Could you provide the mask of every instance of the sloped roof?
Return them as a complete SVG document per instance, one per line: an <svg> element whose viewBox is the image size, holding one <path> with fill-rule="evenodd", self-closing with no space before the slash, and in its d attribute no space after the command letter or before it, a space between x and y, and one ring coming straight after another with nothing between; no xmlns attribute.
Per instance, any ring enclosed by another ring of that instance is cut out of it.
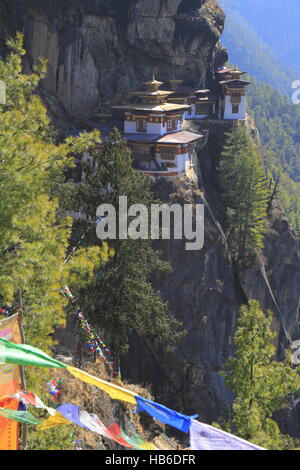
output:
<svg viewBox="0 0 300 470"><path fill-rule="evenodd" d="M230 74L234 73L242 75L246 73L246 72L236 69L230 68L232 69L229 69L225 67L226 68L221 69L216 71L216 73L221 75L226 74Z"/></svg>
<svg viewBox="0 0 300 470"><path fill-rule="evenodd" d="M171 134L167 134L161 137L157 140L157 143L165 143L184 144L190 143L192 142L200 139L204 137L204 135L202 134L197 134L192 132L186 131L182 131L174 133Z"/></svg>
<svg viewBox="0 0 300 470"><path fill-rule="evenodd" d="M243 80L235 79L229 79L231 80L220 81L221 86L222 85L235 86L246 86L250 84L252 82Z"/></svg>
<svg viewBox="0 0 300 470"><path fill-rule="evenodd" d="M112 108L114 109L118 109L143 111L164 112L180 110L184 110L185 109L190 108L190 105L182 105L178 104L166 103L159 105L153 105L141 103L129 103L129 104L117 106L113 106Z"/></svg>
<svg viewBox="0 0 300 470"><path fill-rule="evenodd" d="M147 96L151 97L155 96L162 97L167 96L173 93L172 91L168 91L160 90L152 91L146 90L144 91L136 91L131 93L131 95L136 96Z"/></svg>
<svg viewBox="0 0 300 470"><path fill-rule="evenodd" d="M181 144L187 144L203 138L205 136L202 134L197 134L192 132L186 131L180 131L168 134L162 136L155 134L123 134L124 137L130 142L150 143Z"/></svg>

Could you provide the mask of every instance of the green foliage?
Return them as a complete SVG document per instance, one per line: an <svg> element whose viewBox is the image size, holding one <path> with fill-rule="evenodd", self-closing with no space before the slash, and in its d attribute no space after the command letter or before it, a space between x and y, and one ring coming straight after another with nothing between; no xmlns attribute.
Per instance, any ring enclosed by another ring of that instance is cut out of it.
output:
<svg viewBox="0 0 300 470"><path fill-rule="evenodd" d="M18 290L23 291L25 337L28 343L47 352L53 345L52 335L55 325L64 325L66 300L58 291L67 284L76 287L88 284L93 277L95 269L99 269L108 258L109 254L107 245L79 249L69 262L65 263L72 230L72 219L66 216L59 208L59 199L63 190L64 173L67 167L73 165L73 153L81 152L100 138L95 134L83 134L79 139L68 139L63 145L56 145L55 135L45 109L35 91L41 78L45 77L46 65L44 61L34 68L34 73L27 75L22 73L23 39L19 33L14 41L9 41L11 52L6 61L0 61L0 78L6 85L7 96L6 105L0 105L0 187L1 191L0 206L0 304L12 304L16 309L19 305ZM29 391L40 394L40 385L44 386L49 376L47 372L34 369L26 372Z"/></svg>
<svg viewBox="0 0 300 470"><path fill-rule="evenodd" d="M281 446L282 450L300 450L300 439L298 438L292 438L291 436L287 435L281 435Z"/></svg>
<svg viewBox="0 0 300 470"><path fill-rule="evenodd" d="M283 64L276 54L276 50L273 50L262 38L257 32L255 28L255 24L249 24L247 16L243 16L239 11L225 5L225 11L229 12L226 18L225 29L221 39L223 44L228 48L230 62L238 64L241 69L248 72L253 76L271 85L282 93L289 93L292 81L297 78L297 73L287 66ZM225 3L226 0L221 0L220 4Z"/></svg>
<svg viewBox="0 0 300 470"><path fill-rule="evenodd" d="M74 425L63 425L61 426L47 430L42 432L31 427L28 437L27 446L27 450L74 450L75 446L76 436L76 429L74 429Z"/></svg>
<svg viewBox="0 0 300 470"><path fill-rule="evenodd" d="M226 221L229 246L234 259L240 263L245 264L252 260L255 253L256 249L262 247L265 233L265 222L268 194L264 175L256 145L246 129L237 126L228 137L222 153L222 159L220 165L220 175L224 190L224 199L227 209L227 217Z"/></svg>
<svg viewBox="0 0 300 470"><path fill-rule="evenodd" d="M62 323L64 316L64 307L66 302L59 293L59 289L67 283L77 285L88 282L93 276L95 266L100 265L108 258L107 248L94 247L90 250L79 250L70 263L64 263L72 226L72 220L58 211L58 189L63 180L66 167L73 164L72 153L85 149L97 136L84 135L77 140L70 139L63 145L56 146L52 129L44 107L40 100L33 92L44 75L45 63L41 64L31 76L22 73L21 60L24 53L22 46L22 36L18 35L16 40L9 42L12 52L6 61L0 61L0 79L6 84L7 94L7 105L1 106L0 115L1 190L0 211L0 255L1 259L0 278L1 301L5 303L17 302L18 289L22 289L26 308L24 320L27 339L31 344L45 349L51 342L49 335L53 330L53 325Z"/></svg>
<svg viewBox="0 0 300 470"><path fill-rule="evenodd" d="M101 271L96 275L92 284L80 292L80 296L84 310L92 316L94 322L112 336L112 348L116 354L127 351L128 337L134 333L154 338L157 344L167 347L174 345L180 335L176 334L180 324L165 313L167 307L150 283L150 277L153 272L169 269L168 265L160 259L159 253L152 248L150 240L120 240L118 236L116 240L109 241L110 247L114 250L114 255ZM119 213L119 196L128 196L128 207L136 203L143 204L147 207L154 202L150 187L150 179L143 176L132 168L131 154L125 141L121 139L120 135L116 130L111 136L110 141L105 141L103 150L93 152L95 168L84 165L85 176L82 183L78 187L77 200L72 204L84 210L87 215L94 219L98 205L105 203L112 204L116 210L118 221ZM96 236L96 231L87 230L88 224L83 222L77 229L78 236L82 233L87 233L85 240L88 246L100 243Z"/></svg>
<svg viewBox="0 0 300 470"><path fill-rule="evenodd" d="M286 212L296 232L300 234L300 136L299 132L300 124L300 107L291 103L288 98L281 96L269 86L262 82L254 82L249 89L249 94L248 98L249 108L255 120L255 124L259 132L262 144L262 151L265 164L275 180L279 176L279 186L278 197Z"/></svg>
<svg viewBox="0 0 300 470"><path fill-rule="evenodd" d="M275 359L275 348L272 343L275 337L271 330L272 312L268 311L264 313L261 309L259 303L254 300L241 307L237 330L234 336L234 344L236 348L235 358L230 358L226 364L224 376L227 384L235 396L233 407L233 418L230 423L233 430L241 437L269 449L279 449L282 445L282 438L278 426L272 419L272 415L283 406L288 396L296 392L299 387L299 380L297 371L292 369L289 359L279 363Z"/></svg>
<svg viewBox="0 0 300 470"><path fill-rule="evenodd" d="M279 183L278 196L296 232L300 234L300 189L299 185L300 175L299 127L300 121L300 106L292 104L288 96L292 94L292 82L298 79L299 67L299 52L298 43L296 39L299 35L296 20L299 14L298 1L293 0L288 4L283 0L271 0L264 2L257 0L219 0L227 15L225 31L222 40L229 49L231 62L238 63L240 67L249 72L254 83L248 90L248 95L249 108L260 134L265 164L276 181L279 175Z"/></svg>

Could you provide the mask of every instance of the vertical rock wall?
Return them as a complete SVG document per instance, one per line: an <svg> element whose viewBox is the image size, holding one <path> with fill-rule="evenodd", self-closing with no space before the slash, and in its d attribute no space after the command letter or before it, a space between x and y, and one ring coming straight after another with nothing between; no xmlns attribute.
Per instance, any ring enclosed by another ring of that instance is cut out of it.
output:
<svg viewBox="0 0 300 470"><path fill-rule="evenodd" d="M5 27L0 33L1 43L17 29L24 31L29 64L33 64L40 57L48 58L48 75L42 85L47 103L55 114L60 114L54 109L54 100L75 120L89 115L98 109L120 101L131 91L147 80L156 72L160 79L165 80L176 77L204 87L207 82L211 82L214 68L226 60L227 55L218 42L224 26L224 14L214 0L66 0L62 1L32 0L9 0L1 2L4 16L0 18L0 27L3 21Z"/></svg>

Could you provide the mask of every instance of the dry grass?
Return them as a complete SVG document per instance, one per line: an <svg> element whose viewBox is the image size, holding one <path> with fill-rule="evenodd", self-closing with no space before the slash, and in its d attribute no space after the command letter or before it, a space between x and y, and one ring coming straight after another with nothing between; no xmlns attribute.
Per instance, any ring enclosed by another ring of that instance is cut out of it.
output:
<svg viewBox="0 0 300 470"><path fill-rule="evenodd" d="M145 417L133 412L135 407L129 404L112 400L106 393L75 378L66 370L59 370L54 370L52 375L53 379L62 378L62 385L61 402L74 404L91 413L95 413L106 426L110 426L113 422L117 422L121 427L131 422L131 427L145 440L153 442L159 449L166 450L170 450L176 448L176 443L174 440L174 447L163 438L164 426L158 424L150 417ZM96 363L91 363L86 367L86 371L93 375L109 381L130 390L147 399L153 399L149 391L141 386L130 384L123 382L121 383L107 377L107 371L105 363L102 359L98 359ZM121 448L117 444L96 434L77 427L77 439L85 443L84 448L102 450L108 449L113 450Z"/></svg>

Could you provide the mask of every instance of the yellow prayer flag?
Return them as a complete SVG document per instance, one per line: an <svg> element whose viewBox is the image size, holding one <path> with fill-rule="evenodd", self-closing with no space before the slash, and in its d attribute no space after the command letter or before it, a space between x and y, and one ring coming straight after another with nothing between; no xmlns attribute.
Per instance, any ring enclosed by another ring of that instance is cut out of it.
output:
<svg viewBox="0 0 300 470"><path fill-rule="evenodd" d="M72 375L81 380L89 384L97 387L109 394L110 397L115 400L125 401L126 402L134 405L138 405L135 398L136 394L134 392L130 391L108 382L93 376L79 369L71 367L67 367L67 369Z"/></svg>
<svg viewBox="0 0 300 470"><path fill-rule="evenodd" d="M39 429L43 431L54 427L59 426L66 424L72 424L69 420L64 417L61 413L57 412L56 413L54 416L51 416L46 420L39 426Z"/></svg>
<svg viewBox="0 0 300 470"><path fill-rule="evenodd" d="M159 450L154 444L147 442L143 442L140 446L141 449L144 450Z"/></svg>

